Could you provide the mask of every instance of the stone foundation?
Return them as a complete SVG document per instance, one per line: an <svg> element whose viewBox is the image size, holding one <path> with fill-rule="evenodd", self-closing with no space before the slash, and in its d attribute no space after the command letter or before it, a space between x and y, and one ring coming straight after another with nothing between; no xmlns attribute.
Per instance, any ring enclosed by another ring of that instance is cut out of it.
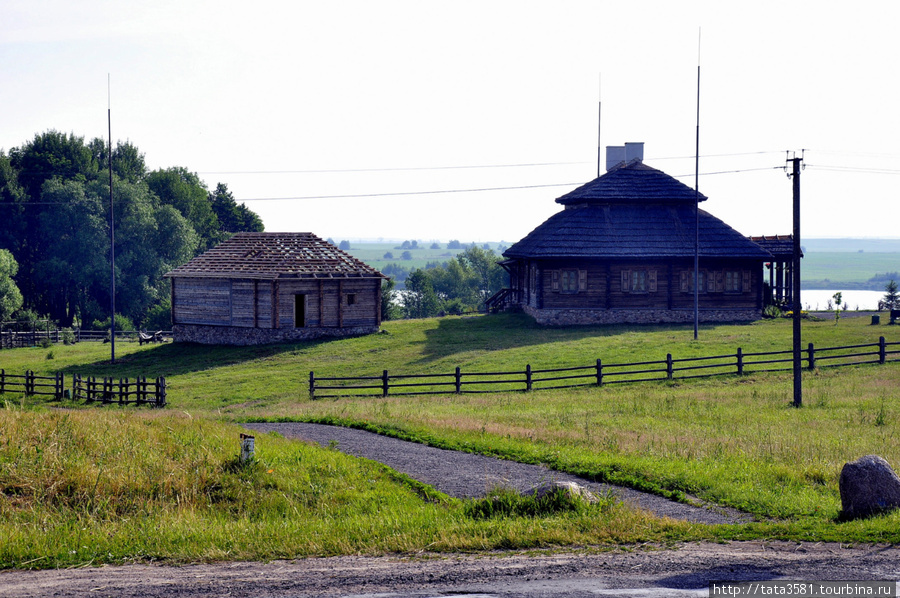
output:
<svg viewBox="0 0 900 598"><path fill-rule="evenodd" d="M190 342L209 345L238 345L242 346L267 344L303 340L311 340L323 338L335 338L365 335L378 332L379 326L368 326L335 328L293 328L271 329L219 326L190 325L180 324L173 326L173 336L175 342Z"/></svg>
<svg viewBox="0 0 900 598"><path fill-rule="evenodd" d="M538 309L525 305L523 311L533 317L538 324L552 326L611 324L653 324L676 323L694 323L694 313L693 309L683 310L651 309ZM698 311L700 323L748 322L762 319L761 309L707 309Z"/></svg>

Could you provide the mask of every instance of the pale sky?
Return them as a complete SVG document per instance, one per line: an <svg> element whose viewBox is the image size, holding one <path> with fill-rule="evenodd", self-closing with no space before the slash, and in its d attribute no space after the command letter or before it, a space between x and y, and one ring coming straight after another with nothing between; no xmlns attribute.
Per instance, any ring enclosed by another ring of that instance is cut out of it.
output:
<svg viewBox="0 0 900 598"><path fill-rule="evenodd" d="M711 198L702 207L746 235L791 233L791 183L783 171L786 150L807 150L801 180L803 237L899 237L900 110L900 3L888 0L854 4L827 0L803 2L641 1L341 1L3 0L0 12L0 147L6 151L49 129L105 139L109 96L114 140L129 140L144 152L149 168L185 166L213 188L221 181L262 218L268 231L310 231L325 237L516 242L560 208L553 199L596 177L598 99L602 101L601 145L645 142L645 162L693 186L697 71L700 62L700 191Z"/></svg>

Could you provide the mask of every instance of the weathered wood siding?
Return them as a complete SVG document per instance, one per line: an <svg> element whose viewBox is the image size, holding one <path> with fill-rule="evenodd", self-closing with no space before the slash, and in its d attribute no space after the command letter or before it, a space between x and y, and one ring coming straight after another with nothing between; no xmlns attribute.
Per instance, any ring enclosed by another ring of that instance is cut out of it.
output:
<svg viewBox="0 0 900 598"><path fill-rule="evenodd" d="M693 279L693 264L688 262L644 261L635 260L611 262L542 262L530 264L529 270L537 274L517 279L527 285L522 288L526 304L539 309L688 309L694 306ZM699 305L701 309L748 309L761 308L762 294L762 273L756 262L702 260L700 270L706 280L699 292ZM730 278L739 282L739 290L728 289L725 282ZM685 286L686 279L692 281Z"/></svg>
<svg viewBox="0 0 900 598"><path fill-rule="evenodd" d="M173 278L173 321L178 324L231 325L231 290L232 286L230 280L203 278Z"/></svg>
<svg viewBox="0 0 900 598"><path fill-rule="evenodd" d="M297 295L305 295L305 316L302 328L348 328L378 325L380 321L380 280L364 279L306 279L270 281L238 280L203 278L173 278L173 323L248 328L295 328L295 299ZM278 293L273 302L273 292ZM273 317L278 319L273 327Z"/></svg>

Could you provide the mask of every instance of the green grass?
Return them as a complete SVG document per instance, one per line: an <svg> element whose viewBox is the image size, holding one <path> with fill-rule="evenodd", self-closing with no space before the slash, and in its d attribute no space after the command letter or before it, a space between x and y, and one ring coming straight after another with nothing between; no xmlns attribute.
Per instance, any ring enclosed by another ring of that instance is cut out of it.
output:
<svg viewBox="0 0 900 598"><path fill-rule="evenodd" d="M870 278L890 272L900 272L900 253L864 252L811 252L804 256L801 267L802 285L804 289L871 288L869 290L884 291L884 284L865 285Z"/></svg>
<svg viewBox="0 0 900 598"><path fill-rule="evenodd" d="M310 401L305 390L310 369L321 375L448 372L457 366L482 371L586 365L601 357L606 362L663 359L667 353L682 357L791 348L791 323L786 320L703 327L696 342L689 326L540 328L521 315L504 315L387 322L384 333L351 339L245 348L117 343L117 364L109 364L109 346L95 343L53 347L54 359L46 359L47 349L19 349L0 352L7 372L60 370L98 376L168 376L170 406L165 410L87 406L8 394L0 418L0 536L14 539L0 547L0 566L49 567L149 559L192 560L288 558L309 555L552 547L683 540L763 538L855 542L899 542L900 515L893 514L862 521L840 522L837 480L843 463L874 452L900 465L899 364L871 365L816 370L804 373L804 408L791 408L791 374L777 373L534 392L426 397L350 398ZM514 509L503 517L474 517L471 506L440 496L375 464L268 435L257 436L259 467L245 470L232 465L239 448L237 421L264 419L318 421L357 426L441 446L537 463L686 500L693 496L753 513L760 522L737 526L705 526L663 521L620 505L533 515ZM838 322L804 322L803 342L829 346L900 340L900 326L870 326L865 318L846 318Z"/></svg>

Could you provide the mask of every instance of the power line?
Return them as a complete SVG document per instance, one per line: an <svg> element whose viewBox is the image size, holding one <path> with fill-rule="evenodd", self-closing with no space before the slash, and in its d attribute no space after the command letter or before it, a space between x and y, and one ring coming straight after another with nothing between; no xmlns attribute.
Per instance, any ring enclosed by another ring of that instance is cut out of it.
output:
<svg viewBox="0 0 900 598"><path fill-rule="evenodd" d="M330 195L299 196L291 197L245 198L238 199L240 201L275 201L298 200L362 198L396 196L426 195L435 194L479 192L530 189L581 185L584 182L575 182L573 183L563 183L520 186L481 188L419 191L358 194Z"/></svg>
<svg viewBox="0 0 900 598"><path fill-rule="evenodd" d="M201 171L196 174L208 174L219 175L228 174L247 175L270 174L307 174L332 173L393 172L416 171L445 170L482 169L534 167L569 165L581 165L591 163L582 161L574 161L572 162L550 162L506 164L470 165L434 166L426 167L402 167L380 168L336 169L275 170L245 171Z"/></svg>
<svg viewBox="0 0 900 598"><path fill-rule="evenodd" d="M858 173L871 174L900 174L900 169L877 168L865 167L857 167L833 165L823 165L807 164L806 168L813 168L818 170L838 172Z"/></svg>

